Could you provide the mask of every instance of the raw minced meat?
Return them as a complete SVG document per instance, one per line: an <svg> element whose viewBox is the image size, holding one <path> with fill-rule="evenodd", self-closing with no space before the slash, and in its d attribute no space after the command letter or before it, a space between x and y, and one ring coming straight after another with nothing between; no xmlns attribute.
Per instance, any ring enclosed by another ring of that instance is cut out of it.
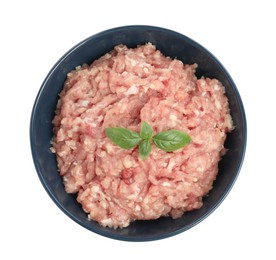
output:
<svg viewBox="0 0 276 260"><path fill-rule="evenodd" d="M179 60L166 57L150 43L132 49L128 49L125 45L119 45L90 65L84 65L69 73L60 97L53 122L54 126L53 150L56 154L59 171L63 179L66 192L77 193L77 200L88 214L89 219L94 220L102 225L115 228L128 226L131 221L156 219L162 216L181 217L184 212L199 209L202 205L202 197L209 192L218 172L218 162L225 152L224 143L227 133L234 129L224 88L218 80L206 78L197 79L195 72L197 65L185 65ZM139 132L142 120L151 125L155 133L172 129L184 131L192 137L192 143L181 149L169 153L152 146L152 151L146 160L140 160L137 148L125 150L113 144L105 135L105 128L110 127L124 127Z"/></svg>

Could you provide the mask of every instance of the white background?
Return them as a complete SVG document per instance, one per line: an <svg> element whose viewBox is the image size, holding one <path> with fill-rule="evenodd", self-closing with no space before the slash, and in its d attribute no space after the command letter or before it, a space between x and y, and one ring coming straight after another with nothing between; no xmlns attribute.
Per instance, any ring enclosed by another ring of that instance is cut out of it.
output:
<svg viewBox="0 0 276 260"><path fill-rule="evenodd" d="M92 1L30 1L0 1L0 42L1 90L0 95L1 143L1 163L0 196L1 202L0 225L0 259L102 259L168 259L172 257L183 259L276 259L275 244L276 223L275 204L276 171L275 167L276 155L275 151L276 143L275 138L276 86L275 76L276 72L275 9L272 1L161 1L146 0L132 1ZM118 26L135 24L154 25L175 30L192 38L210 50L224 65L232 76L243 99L248 121L248 142L245 160L237 182L226 199L217 210L205 220L193 228L179 235L159 241L137 243L118 241L99 236L81 227L65 215L52 201L40 183L33 164L29 142L29 123L33 103L44 78L57 60L70 48L87 37L103 30Z"/></svg>

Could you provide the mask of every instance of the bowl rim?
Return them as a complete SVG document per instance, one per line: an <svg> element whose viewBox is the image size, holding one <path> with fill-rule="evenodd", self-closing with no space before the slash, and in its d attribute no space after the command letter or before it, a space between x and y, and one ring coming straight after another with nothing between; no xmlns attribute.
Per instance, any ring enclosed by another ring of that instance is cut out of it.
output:
<svg viewBox="0 0 276 260"><path fill-rule="evenodd" d="M192 39L183 34L173 30L161 27L149 25L127 25L111 28L94 34L86 38L75 45L62 55L49 71L40 87L34 102L31 114L29 131L30 145L33 162L38 176L44 188L50 197L59 208L70 218L83 227L95 233L108 238L124 241L135 242L154 241L174 236L188 230L201 222L216 210L218 207L224 200L230 192L238 177L245 157L247 141L247 121L243 103L241 97L234 81L226 69L218 59L207 49ZM204 214L188 225L171 232L160 235L155 235L147 237L128 237L111 233L107 231L103 231L99 229L89 226L82 222L73 214L67 210L51 191L43 177L38 160L33 138L34 128L34 121L37 107L41 96L51 76L58 68L62 64L64 60L83 45L95 38L100 38L112 33L130 29L137 30L148 30L159 31L170 34L183 39L191 45L194 46L209 55L212 60L215 61L220 68L224 73L230 83L232 89L237 99L242 119L242 124L243 126L241 136L242 134L243 140L241 150L241 155L239 158L238 166L234 178L223 194L215 204Z"/></svg>

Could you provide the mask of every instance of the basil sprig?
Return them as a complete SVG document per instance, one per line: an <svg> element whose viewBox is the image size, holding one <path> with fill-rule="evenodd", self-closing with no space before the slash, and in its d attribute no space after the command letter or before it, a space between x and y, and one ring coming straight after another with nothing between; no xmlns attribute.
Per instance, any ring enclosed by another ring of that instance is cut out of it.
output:
<svg viewBox="0 0 276 260"><path fill-rule="evenodd" d="M192 139L187 133L177 130L171 130L160 132L154 135L152 127L147 123L144 120L141 125L141 129L139 135L138 133L127 128L116 127L112 128L106 128L105 131L106 136L116 145L124 149L129 149L139 146L139 154L142 160L146 159L149 155L151 151L151 147L152 141L158 148L167 152L171 152L175 150L179 149L185 146L190 143Z"/></svg>

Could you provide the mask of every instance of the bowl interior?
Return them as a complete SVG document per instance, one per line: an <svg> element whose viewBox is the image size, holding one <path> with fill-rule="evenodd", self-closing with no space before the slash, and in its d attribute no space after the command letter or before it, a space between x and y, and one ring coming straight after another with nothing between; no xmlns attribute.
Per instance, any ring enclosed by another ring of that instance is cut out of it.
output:
<svg viewBox="0 0 276 260"><path fill-rule="evenodd" d="M42 85L35 102L31 119L30 131L31 147L35 166L42 184L55 203L71 218L84 227L99 234L112 238L131 241L144 241L165 238L189 229L210 214L221 202L229 192L239 172L244 157L246 140L246 121L243 106L235 84L225 69L213 55L204 48L192 40L178 33L162 28L147 26L126 26L105 31L89 38L80 43L69 51L57 62L48 75ZM177 58L188 64L197 63L199 67L197 71L197 77L205 76L219 79L225 87L229 101L235 129L227 138L225 145L229 150L219 163L219 174L209 195L204 198L204 204L201 209L186 213L180 219L162 218L157 220L132 222L129 227L115 230L103 227L92 221L88 221L87 216L82 210L81 205L77 203L75 195L70 195L65 192L62 181L57 170L55 155L50 152L51 142L53 134L51 121L53 117L59 94L63 86L67 73L79 65L86 63L90 64L95 59L112 50L115 45L124 44L131 48L147 42L152 42L164 54L173 58Z"/></svg>

